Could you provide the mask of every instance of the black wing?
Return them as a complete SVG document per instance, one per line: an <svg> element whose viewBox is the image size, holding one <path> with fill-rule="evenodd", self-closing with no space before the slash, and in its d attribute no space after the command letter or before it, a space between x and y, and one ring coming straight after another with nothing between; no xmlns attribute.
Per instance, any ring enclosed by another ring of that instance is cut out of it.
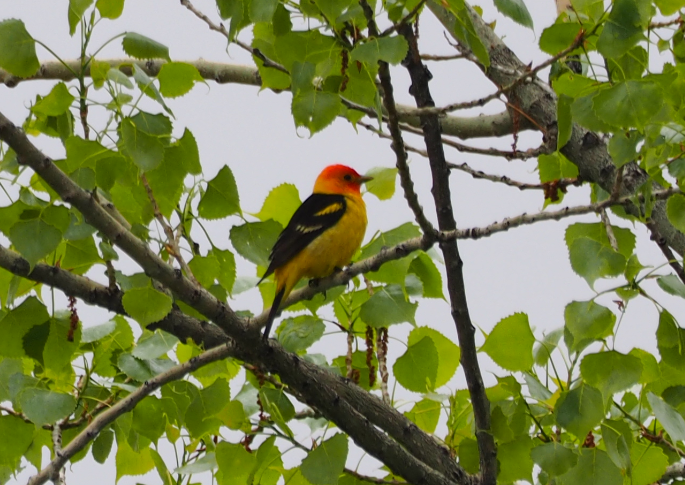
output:
<svg viewBox="0 0 685 485"><path fill-rule="evenodd" d="M279 236L270 254L270 264L263 278L273 273L275 269L283 266L325 231L335 225L341 218L346 210L346 201L344 195L334 194L315 194L309 196L296 211L286 227Z"/></svg>

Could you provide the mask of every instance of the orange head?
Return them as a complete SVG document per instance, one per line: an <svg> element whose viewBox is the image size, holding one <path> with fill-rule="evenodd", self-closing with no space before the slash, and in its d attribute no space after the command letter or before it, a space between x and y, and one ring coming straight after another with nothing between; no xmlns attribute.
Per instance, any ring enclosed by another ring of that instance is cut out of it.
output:
<svg viewBox="0 0 685 485"><path fill-rule="evenodd" d="M362 184L372 179L372 177L362 176L352 168L339 164L327 166L318 176L315 183L313 193L341 194L360 194L360 188Z"/></svg>

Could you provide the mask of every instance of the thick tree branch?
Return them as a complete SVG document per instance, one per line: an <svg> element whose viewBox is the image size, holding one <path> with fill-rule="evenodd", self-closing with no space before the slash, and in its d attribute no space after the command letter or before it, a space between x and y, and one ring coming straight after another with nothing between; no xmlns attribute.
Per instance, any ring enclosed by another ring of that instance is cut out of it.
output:
<svg viewBox="0 0 685 485"><path fill-rule="evenodd" d="M478 361L475 340L475 329L470 318L462 269L463 265L456 240L439 242L445 260L447 283L452 315L455 323L461 350L461 360L473 408L480 459L480 474L483 485L495 485L497 478L497 450L493 435L490 430L490 404L486 394ZM422 128L433 180L432 192L436 208L440 231L456 231L456 223L453 211L449 180L449 168L445 159L440 126L437 114L426 114L421 116ZM404 63L411 77L410 93L414 96L418 108L426 108L434 106L428 83L431 77L426 67L421 61L416 38L411 26L405 26L398 32L407 39L409 50Z"/></svg>
<svg viewBox="0 0 685 485"><path fill-rule="evenodd" d="M471 479L451 458L447 449L398 412L382 403L379 399L353 384L289 353L276 343L262 341L256 326L239 317L225 304L166 264L141 241L128 231L93 200L92 195L82 189L58 168L29 141L25 134L0 113L0 138L13 148L21 164L28 165L66 201L78 209L87 221L123 250L146 271L149 276L174 292L178 298L185 302L222 328L235 342L235 357L279 375L283 381L308 404L319 410L322 415L334 422L371 455L382 461L395 473L411 481L433 485L445 485L449 483L472 483ZM393 439L388 438L381 430L387 432Z"/></svg>
<svg viewBox="0 0 685 485"><path fill-rule="evenodd" d="M506 110L497 114L468 117L444 116L440 121L444 133L464 139L507 136L513 133L514 129L511 117ZM202 60L186 61L196 67L203 78L221 84L233 83L260 87L262 83L258 70L254 66L220 63ZM0 83L8 87L14 87L23 82L34 80L53 80L70 81L76 79L75 72L80 69L80 60L66 60L63 64L57 61L44 62L35 74L28 78L20 78L0 69ZM156 77L165 61L161 60L142 61L130 58L104 59L99 61L108 63L113 68L117 68L128 76L132 76L132 68L134 64L150 76ZM421 124L415 108L397 105L398 116L401 121L417 127ZM518 131L533 129L531 124L524 122L518 127ZM362 110L369 116L375 118L376 114L374 110ZM84 76L90 76L90 64L85 69Z"/></svg>
<svg viewBox="0 0 685 485"><path fill-rule="evenodd" d="M596 183L609 193L612 193L617 175L617 170L610 157L606 143L599 135L575 124L571 138L562 149L563 154L579 168L579 179ZM473 9L470 9L470 16L476 31L489 53L491 66L485 70L486 76L498 87L508 86L528 70L527 66L512 52ZM520 83L507 93L510 104L528 116L545 131L545 136L556 139L556 96L540 82ZM659 201L652 210L652 219L659 233L667 244L682 256L685 252L685 236L670 223L666 215L665 203ZM630 163L624 166L623 180L618 194L623 196L635 193L645 182L653 184L655 190L659 190L658 186L650 180L649 176L634 163ZM450 33L455 23L455 17L444 8L440 2L429 0L427 6ZM634 215L640 215L636 212L630 213Z"/></svg>
<svg viewBox="0 0 685 485"><path fill-rule="evenodd" d="M110 424L120 416L130 411L143 399L165 384L180 379L189 373L212 362L225 358L232 353L232 344L227 344L217 347L172 368L147 381L135 391L130 394L99 415L80 433L56 454L55 458L44 468L40 472L29 479L28 485L40 485L51 479L58 471L64 467L68 460L95 438L106 426Z"/></svg>

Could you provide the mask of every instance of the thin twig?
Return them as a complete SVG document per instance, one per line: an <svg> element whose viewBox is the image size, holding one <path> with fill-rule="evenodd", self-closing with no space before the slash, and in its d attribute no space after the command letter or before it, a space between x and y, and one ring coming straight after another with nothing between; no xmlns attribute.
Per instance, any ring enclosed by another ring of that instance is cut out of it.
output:
<svg viewBox="0 0 685 485"><path fill-rule="evenodd" d="M154 216L162 227L167 239L166 248L169 253L178 263L188 278L198 284L190 268L183 258L182 254L173 230L166 220L164 216L161 212L148 181L144 173L141 178L149 199L152 205Z"/></svg>
<svg viewBox="0 0 685 485"><path fill-rule="evenodd" d="M85 429L69 442L67 446L62 449L60 453L56 453L54 459L37 474L29 478L28 485L40 485L53 478L54 474L63 467L72 456L83 448L86 444L94 439L105 427L113 422L120 416L130 411L143 399L167 383L180 379L190 372L210 363L227 357L232 351L231 344L225 344L197 356L182 364L177 365L147 381L137 389L94 419Z"/></svg>
<svg viewBox="0 0 685 485"><path fill-rule="evenodd" d="M210 30L220 33L225 36L228 41L234 43L261 60L265 68L266 67L273 68L285 73L289 74L288 70L280 64L266 57L259 49L253 48L236 38L232 40L230 34L222 24L217 25L206 15L199 10L188 0L180 0L180 3L193 13L193 14L206 23Z"/></svg>
<svg viewBox="0 0 685 485"><path fill-rule="evenodd" d="M386 327L377 329L377 343L376 341L377 355L380 378L380 384L382 399L386 404L390 405L391 401L388 389L388 383L387 354L388 331Z"/></svg>
<svg viewBox="0 0 685 485"><path fill-rule="evenodd" d="M427 218L419 201L411 176L407 161L407 155L403 138L399 125L399 120L388 63L380 60L378 73L382 90L382 96L383 104L388 114L388 126L392 142L391 146L396 155L396 165L406 201L413 213L416 221L428 238L434 238L437 231ZM366 1L362 0L360 3L367 19L369 35L373 37L378 37L378 30L374 18L372 9Z"/></svg>
<svg viewBox="0 0 685 485"><path fill-rule="evenodd" d="M613 250L617 252L619 251L617 239L616 238L609 218L605 208L598 210L602 222L605 228L609 242Z"/></svg>
<svg viewBox="0 0 685 485"><path fill-rule="evenodd" d="M421 59L425 61L446 61L460 59L464 59L466 55L462 54L440 55L436 55L422 54Z"/></svg>
<svg viewBox="0 0 685 485"><path fill-rule="evenodd" d="M648 221L646 224L651 233L651 238L659 247L666 258L669 264L684 284L685 282L685 271L682 265L666 242L666 239L661 236L656 225L653 221Z"/></svg>
<svg viewBox="0 0 685 485"><path fill-rule="evenodd" d="M472 101L450 104L443 107L439 107L421 108L420 111L425 114L435 114L442 115L453 111L478 107L482 106L508 92L531 77L535 77L537 73L575 50L582 44L586 37L584 31L581 29L571 45L554 56L548 59L537 66L522 73L515 80L509 84L500 88L492 94Z"/></svg>

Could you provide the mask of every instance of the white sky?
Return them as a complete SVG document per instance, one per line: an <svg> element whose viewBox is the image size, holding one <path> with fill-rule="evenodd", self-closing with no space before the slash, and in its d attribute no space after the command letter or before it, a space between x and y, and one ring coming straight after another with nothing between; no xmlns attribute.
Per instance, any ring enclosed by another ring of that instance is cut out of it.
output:
<svg viewBox="0 0 685 485"><path fill-rule="evenodd" d="M347 163L362 173L375 166L392 167L396 162L387 140L382 140L360 128L358 134L344 119L311 138L305 129L296 131L290 112L290 93L273 94L250 86L209 84L196 86L188 96L166 101L175 114L174 135L180 135L188 126L198 142L206 180L228 163L237 179L243 211L257 212L269 190L282 182L296 183L302 199L309 194L315 177L324 166L333 163ZM584 281L572 272L564 239L565 225L577 221L597 222L597 217L588 216L520 228L482 240L459 242L473 323L488 333L499 320L515 312L527 312L538 339L544 331L562 327L564 306L572 300L589 300L594 294ZM235 45L225 52L225 38L211 30L176 1L128 0L122 17L115 21L103 20L96 28L91 50L122 30L141 33L167 45L173 60L205 59L222 62L251 64L251 58ZM454 207L459 228L483 226L506 217L542 210L543 196L539 191L524 192L454 172L451 179ZM66 20L67 0L0 0L0 19L18 18L24 21L30 33L68 60L79 56L78 34L70 39ZM536 49L540 32L556 18L553 0L526 0L535 22L535 34L496 14L490 0L475 2L484 8L486 21L497 19L496 31L523 61L537 63L547 58ZM431 87L437 105L473 99L491 93L495 89L472 64L465 61L428 64L434 76ZM635 345L654 352L657 315L653 305L643 300L633 300L617 337L617 350L628 351ZM509 161L463 154L447 147L447 160L457 163L465 162L488 173L505 174L517 180L537 182L536 161ZM379 202L372 194L365 197L370 212L367 240L377 231L390 229L413 218L399 191L391 201ZM26 82L13 89L0 87L0 110L17 124L22 122L35 95L49 93L51 82ZM113 452L105 466L97 465L90 457L69 469L66 483L73 485L114 482ZM446 302L422 301L417 314L417 324L432 326L456 342L456 333ZM428 11L422 17L420 47L423 53L450 53L441 27ZM431 221L435 219L430 192L430 176L427 161L410 153L412 172L421 200ZM643 264L661 265L665 260L643 226L633 228L638 238L637 251ZM333 357L344 353L345 340L338 334L324 338L314 349ZM398 103L414 104L407 92L408 76L402 67L392 70ZM261 300L256 289L240 295L232 304L235 309L261 310ZM222 221L209 224L214 242L228 248L229 223ZM675 316L681 312L684 304L649 285L650 290ZM105 313L81 304L79 310L86 324L97 324L109 319ZM588 204L589 189L571 187L563 205ZM60 142L44 137L33 140L53 158L64 156ZM475 146L509 148L511 137L496 140L466 141ZM119 484L159 483L155 471L143 477L124 477ZM493 383L492 371L504 375L486 356L480 355L486 382ZM521 133L519 147L523 149L538 145L541 136L532 132ZM213 0L195 0L194 5L218 22ZM124 57L119 40L105 49L99 58ZM389 365L404 352L404 346L391 340ZM407 323L392 329L392 334L403 340L412 328ZM503 105L497 101L480 111L491 113L502 111ZM239 263L239 275L254 275L251 265ZM461 370L448 388L464 388ZM615 311L612 295L598 300ZM34 470L31 466L17 478L22 484ZM50 54L39 47L40 60L53 60ZM397 391L402 398L417 400L419 395ZM615 285L613 281L596 283L598 289ZM194 478L209 483L209 473ZM410 143L420 147L420 140L413 136ZM173 458L167 457L167 465L173 470ZM130 273L136 270L132 265L122 268ZM240 387L233 381L233 396ZM625 226L625 222L612 218L612 222ZM347 466L356 466L356 460L350 459ZM371 459L363 462L372 470Z"/></svg>

